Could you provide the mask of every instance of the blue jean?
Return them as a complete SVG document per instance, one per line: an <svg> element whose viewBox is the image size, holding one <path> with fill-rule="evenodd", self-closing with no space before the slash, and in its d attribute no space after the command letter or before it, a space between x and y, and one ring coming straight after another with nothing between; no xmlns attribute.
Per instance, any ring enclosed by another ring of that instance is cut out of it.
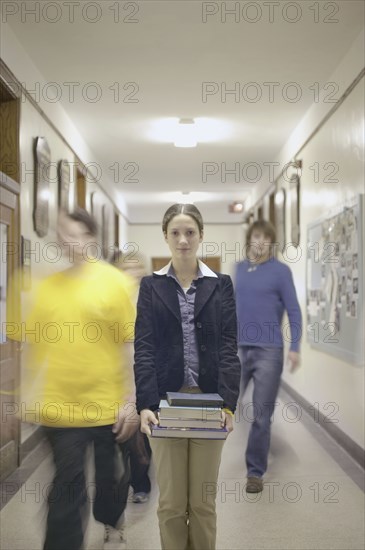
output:
<svg viewBox="0 0 365 550"><path fill-rule="evenodd" d="M253 393L253 421L250 429L246 453L247 477L261 477L266 472L270 442L271 420L279 388L283 365L283 348L248 346L241 346L239 352L242 367L241 390L243 395L251 378L253 379L254 388Z"/></svg>
<svg viewBox="0 0 365 550"><path fill-rule="evenodd" d="M138 430L137 430L131 438L125 442L119 444L123 457L125 470L128 470L129 474L129 484L132 486L134 493L144 492L145 493L150 493L151 489L151 484L148 472L151 460L151 453L152 453L147 436Z"/></svg>

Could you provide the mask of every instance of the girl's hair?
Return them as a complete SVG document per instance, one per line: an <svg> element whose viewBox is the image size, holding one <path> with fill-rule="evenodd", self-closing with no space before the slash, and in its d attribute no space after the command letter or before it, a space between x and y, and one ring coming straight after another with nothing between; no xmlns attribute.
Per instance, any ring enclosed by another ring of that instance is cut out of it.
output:
<svg viewBox="0 0 365 550"><path fill-rule="evenodd" d="M200 212L195 205L191 204L182 204L176 203L169 207L165 213L163 219L162 223L162 227L163 233L167 234L167 229L168 225L172 219L176 216L180 214L188 215L194 219L198 226L200 234L203 230L203 220L202 216Z"/></svg>
<svg viewBox="0 0 365 550"><path fill-rule="evenodd" d="M256 231L262 232L264 236L270 239L271 243L276 243L276 234L274 226L269 222L264 220L260 220L254 222L248 229L246 236L246 245L250 244L251 237L253 232Z"/></svg>

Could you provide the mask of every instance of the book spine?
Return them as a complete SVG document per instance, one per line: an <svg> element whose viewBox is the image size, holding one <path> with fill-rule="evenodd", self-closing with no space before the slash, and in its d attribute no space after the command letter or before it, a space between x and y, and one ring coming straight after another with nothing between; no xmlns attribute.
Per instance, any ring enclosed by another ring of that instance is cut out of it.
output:
<svg viewBox="0 0 365 550"><path fill-rule="evenodd" d="M168 397L167 402L168 402L170 406L195 407L202 407L206 408L209 407L218 408L222 406L223 405L223 401L205 401L193 400L179 399L173 398L175 399L169 399Z"/></svg>
<svg viewBox="0 0 365 550"><path fill-rule="evenodd" d="M195 409L187 407L185 408L164 407L160 407L159 411L161 417L172 418L186 418L199 420L206 421L212 420L216 420L221 418L221 409L214 408L210 409L202 408Z"/></svg>
<svg viewBox="0 0 365 550"><path fill-rule="evenodd" d="M204 430L192 428L187 429L181 428L174 428L152 427L152 437L159 437L186 438L209 439L226 439L228 433L225 428L215 429L208 429Z"/></svg>
<svg viewBox="0 0 365 550"><path fill-rule="evenodd" d="M207 421L201 421L192 419L182 419L164 418L160 418L160 427L167 427L186 428L190 428L213 429L219 429L221 426L221 420Z"/></svg>

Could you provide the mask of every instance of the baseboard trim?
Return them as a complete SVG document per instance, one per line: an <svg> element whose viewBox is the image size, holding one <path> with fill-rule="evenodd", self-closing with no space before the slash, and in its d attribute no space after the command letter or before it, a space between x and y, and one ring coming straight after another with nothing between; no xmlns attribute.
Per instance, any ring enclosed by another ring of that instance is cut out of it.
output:
<svg viewBox="0 0 365 550"><path fill-rule="evenodd" d="M347 434L340 429L336 423L329 422L327 417L318 410L318 417L315 422L322 427L351 457L361 468L365 469L365 450L348 436ZM304 398L295 390L284 381L281 381L281 386L285 392L291 396L302 408L305 411L313 418L313 405Z"/></svg>
<svg viewBox="0 0 365 550"><path fill-rule="evenodd" d="M7 504L22 487L34 472L51 452L49 446L43 437L42 439L41 430L38 430L38 435L32 434L33 442L35 442L37 437L41 436L38 444L30 451L29 449L27 454L22 461L21 465L9 476L0 483L0 510Z"/></svg>
<svg viewBox="0 0 365 550"><path fill-rule="evenodd" d="M44 437L44 433L40 426L28 437L28 438L21 443L19 451L19 462L21 466L23 462L27 455L29 454L37 447Z"/></svg>

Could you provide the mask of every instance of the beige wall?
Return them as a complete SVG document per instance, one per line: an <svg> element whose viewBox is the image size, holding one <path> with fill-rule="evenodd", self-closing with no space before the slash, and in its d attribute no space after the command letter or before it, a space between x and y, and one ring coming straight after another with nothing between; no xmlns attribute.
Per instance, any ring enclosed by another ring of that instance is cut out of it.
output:
<svg viewBox="0 0 365 550"><path fill-rule="evenodd" d="M302 368L296 373L291 375L285 367L283 377L285 382L316 408L325 415L333 414L337 427L363 448L365 447L364 412L364 364L357 366L311 347L306 341L306 238L308 225L327 215L359 193L364 193L364 175L365 171L364 148L364 77L335 112L300 153L297 158L303 160L303 169L301 181L301 258L297 261L288 263L293 272L294 280L304 319L304 325L302 345ZM325 102L321 93L318 102L314 103L289 137L276 160L282 167L290 162L312 133L329 113L334 104ZM329 81L337 83L341 92L345 91L355 80L363 69L364 63L364 32L360 33L347 54L339 64ZM262 185L253 189L247 204L247 208L254 207L264 197L264 211L267 212L268 198L267 193L272 192L273 184ZM330 176L330 169L324 167L327 162L338 165L338 173L332 177L340 179L338 183L325 183L326 176ZM286 240L290 243L290 204L288 200L286 214ZM318 163L320 177L318 183L314 179L313 163ZM288 191L288 182L283 178L276 183L278 188L282 187ZM364 335L364 327L360 327L359 333ZM364 280L360 283L364 286Z"/></svg>
<svg viewBox="0 0 365 550"><path fill-rule="evenodd" d="M20 160L21 164L20 177L21 192L20 197L20 227L22 236L31 241L31 289L21 291L22 315L23 319L25 318L34 298L38 280L55 271L67 267L67 263L59 256L60 249L51 244L57 242L56 235L56 229L58 206L58 192L57 169L58 161L64 159L72 163L76 160L72 151L28 100L21 103L20 126ZM36 233L33 226L34 182L34 141L36 137L45 137L51 150L51 163L49 173L50 184L49 195L49 228L48 233L44 238L40 238ZM88 176L86 188L86 206L89 207L91 191L95 193L95 215L100 220L101 206L107 203L110 213L114 214L114 208L110 200L95 182ZM34 426L22 424L21 436L22 442L34 432ZM113 215L109 215L109 234L113 236L114 222ZM75 181L71 184L70 203L74 202ZM124 219L120 216L120 223L126 225ZM126 231L124 226L123 231L125 237ZM22 362L26 358L22 357Z"/></svg>
<svg viewBox="0 0 365 550"><path fill-rule="evenodd" d="M319 403L319 410L327 415L335 410L330 403L339 411L332 417L338 420L337 426L357 443L364 448L364 365L357 366L311 347L306 340L306 298L305 294L306 276L306 230L308 225L327 214L356 195L364 192L364 131L364 78L344 102L339 109L321 129L300 154L303 164L301 183L301 247L302 255L299 261L289 264L292 269L304 319L302 353L302 368L294 375L285 372L284 380L294 389L311 403ZM339 179L338 183L326 183L326 177L330 172L323 167L329 162L337 163L338 172L332 179ZM319 163L319 182L315 181L313 168L314 163ZM288 190L288 183L282 180L279 185ZM290 242L290 224L287 228L287 241ZM286 218L290 219L289 204Z"/></svg>
<svg viewBox="0 0 365 550"><path fill-rule="evenodd" d="M56 249L49 244L56 241L56 229L58 205L58 191L57 168L58 162L63 159L75 164L75 157L73 152L29 101L25 100L21 105L20 128L20 149L21 169L20 173L21 193L21 233L23 237L31 240L33 253L32 258L32 273L35 277L37 274L46 275L65 264L61 261L54 261L57 257ZM46 137L51 153L51 162L49 172L50 185L49 200L49 227L48 234L43 238L38 237L33 227L34 179L34 155L33 150L35 137ZM86 175L86 207L90 207L90 194L94 192L94 212L97 219L101 223L101 210L103 205L107 205L109 213L108 217L109 235L114 235L114 206L106 194L94 180L91 175ZM74 204L75 185L74 176L71 177L70 205Z"/></svg>
<svg viewBox="0 0 365 550"><path fill-rule="evenodd" d="M56 238L57 205L58 195L57 172L57 161L63 159L74 162L74 157L73 153L29 102L25 101L21 105L20 128L20 154L21 166L20 175L21 195L20 199L21 209L21 235L31 241L31 248L33 252L31 258L31 265L32 275L45 275L55 269L52 259L56 257L55 252L48 243L55 242ZM49 200L49 230L47 236L43 238L38 237L33 227L34 183L34 155L33 150L35 137L45 137L51 150L51 164L49 172L50 179Z"/></svg>
<svg viewBox="0 0 365 550"><path fill-rule="evenodd" d="M362 81L300 154L303 164L301 207L301 232L305 239L307 225L327 213L330 209L357 193L363 192L364 159L360 152L364 150L363 131L364 118L363 107L364 81ZM364 418L363 367L358 367L312 348L306 342L304 337L302 349L303 367L294 376L284 372L285 381L311 403L319 403L320 410L326 414L325 406L332 402L338 404L338 427L360 445L364 447ZM27 169L33 166L33 139L37 136L45 136L50 146L53 162L62 159L75 160L70 150L31 105L24 103L21 112L21 159ZM233 275L236 261L242 259L243 237L243 226L223 226L207 225L205 231L204 243L211 243L209 251L222 255L222 272ZM169 251L163 240L160 225L128 225L125 218L120 217L120 228L121 244L128 248L128 243L134 243L147 257L164 255L168 256ZM310 109L307 115L298 125L277 159L282 165L289 161L330 109L332 105L319 102ZM9 45L5 61L20 81L27 82L35 79L42 83L42 78L8 27L7 41ZM95 160L78 133L59 105L45 104L46 113L84 162ZM356 78L363 64L363 34L341 63L331 80L339 83L342 91ZM33 175L23 173L21 196L21 233L33 243L39 240L34 233L32 222L33 196ZM313 172L308 168L316 161L322 166L326 162L335 162L339 165L340 184L318 184L313 181ZM291 265L303 313L305 312L305 255L296 263ZM54 238L56 203L56 183L52 183L50 202L50 232L46 239L40 240L43 245ZM100 188L90 181L86 193L96 192L96 211L107 199ZM43 274L53 266L42 258L38 263L32 257L32 269L34 273L39 269ZM265 191L263 186L253 190L250 201L253 205ZM124 198L119 194L118 207L124 212Z"/></svg>

